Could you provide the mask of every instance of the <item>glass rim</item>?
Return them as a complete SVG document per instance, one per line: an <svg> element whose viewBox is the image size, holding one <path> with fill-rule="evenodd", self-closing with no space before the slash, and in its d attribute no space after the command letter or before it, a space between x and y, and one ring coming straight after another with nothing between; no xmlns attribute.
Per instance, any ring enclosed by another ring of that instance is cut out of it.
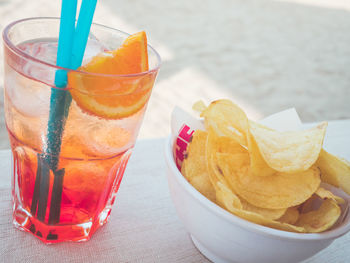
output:
<svg viewBox="0 0 350 263"><path fill-rule="evenodd" d="M159 54L152 46L147 43L147 47L155 54L157 61L156 65L151 69L139 73L127 74L108 74L87 72L79 70L75 70L55 65L36 58L28 54L22 50L12 43L9 36L9 32L13 27L17 25L28 21L43 20L58 20L59 22L60 18L58 17L30 17L27 18L16 20L8 24L4 29L2 33L3 40L7 47L13 51L17 55L34 62L40 64L53 68L57 70L64 70L68 72L75 72L83 75L87 75L99 77L121 77L125 78L132 77L136 77L151 74L158 71L160 67L161 63L161 58ZM122 34L126 36L130 36L131 34L125 32L114 28L97 23L93 23L91 24L109 30L115 31Z"/></svg>

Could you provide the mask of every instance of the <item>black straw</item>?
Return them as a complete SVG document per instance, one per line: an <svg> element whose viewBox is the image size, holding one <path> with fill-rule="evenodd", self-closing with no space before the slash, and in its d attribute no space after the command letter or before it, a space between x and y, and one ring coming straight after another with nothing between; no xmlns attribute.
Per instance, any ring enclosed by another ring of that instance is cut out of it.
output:
<svg viewBox="0 0 350 263"><path fill-rule="evenodd" d="M55 172L54 173L54 181L52 191L51 203L50 208L49 219L48 221L49 225L53 225L58 223L59 222L60 214L60 207L63 188L63 181L65 170L64 168Z"/></svg>
<svg viewBox="0 0 350 263"><path fill-rule="evenodd" d="M38 212L37 217L40 221L44 222L45 220L46 209L47 205L49 188L50 178L50 169L48 165L45 160L41 157L40 156L40 160L39 160L41 168L40 185L39 193Z"/></svg>
<svg viewBox="0 0 350 263"><path fill-rule="evenodd" d="M40 187L41 175L41 158L40 154L37 154L37 165L38 163L37 169L35 183L34 191L33 196L31 207L31 213L34 217L36 215L37 207L39 196Z"/></svg>

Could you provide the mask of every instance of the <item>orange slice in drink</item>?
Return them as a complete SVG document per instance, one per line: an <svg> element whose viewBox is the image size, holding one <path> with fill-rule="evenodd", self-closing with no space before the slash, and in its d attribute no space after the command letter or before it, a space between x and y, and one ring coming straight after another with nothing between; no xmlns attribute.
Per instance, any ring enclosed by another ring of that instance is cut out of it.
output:
<svg viewBox="0 0 350 263"><path fill-rule="evenodd" d="M148 71L148 64L147 41L146 35L143 31L128 37L121 46L117 50L104 52L99 54L93 58L85 65L77 69L82 72L69 72L68 76L68 83L72 97L83 110L89 113L103 118L112 119L117 119L129 116L140 110L147 102L150 95L153 84L155 78L154 74L136 74L143 72ZM83 72L94 73L98 74L89 74L81 73Z"/></svg>

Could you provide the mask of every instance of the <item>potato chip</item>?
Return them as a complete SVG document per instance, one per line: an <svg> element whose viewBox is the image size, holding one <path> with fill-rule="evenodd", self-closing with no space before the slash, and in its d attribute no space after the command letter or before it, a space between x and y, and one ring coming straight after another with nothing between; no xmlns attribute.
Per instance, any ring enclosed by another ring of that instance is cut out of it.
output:
<svg viewBox="0 0 350 263"><path fill-rule="evenodd" d="M299 218L296 224L297 226L305 228L307 232L312 233L317 233L325 231L329 229L336 223L338 219L341 214L341 210L337 203L331 199L325 199L322 204L318 210L307 212L309 213L300 214Z"/></svg>
<svg viewBox="0 0 350 263"><path fill-rule="evenodd" d="M331 199L337 203L337 204L341 204L345 203L345 200L342 198L334 194L330 191L327 190L321 187L319 187L315 193L318 196L323 199Z"/></svg>
<svg viewBox="0 0 350 263"><path fill-rule="evenodd" d="M249 124L251 132L257 144L261 154L265 161L271 168L280 172L295 173L305 171L311 167L317 160L322 147L327 125L327 123L323 123L316 127L308 130L300 131L280 132L268 129L251 121Z"/></svg>
<svg viewBox="0 0 350 263"><path fill-rule="evenodd" d="M188 155L182 165L181 172L193 186L205 196L233 214L251 222L265 226L286 231L301 233L315 233L324 231L331 228L340 218L341 210L338 205L346 202L342 198L336 195L320 186L321 180L341 188L350 195L350 163L328 153L322 149L327 123L322 124L309 130L299 131L279 132L258 123L249 120L243 110L229 100L218 100L211 103L208 107L201 101L194 104L192 109L201 112L207 132L201 131L196 131L187 149Z"/></svg>
<svg viewBox="0 0 350 263"><path fill-rule="evenodd" d="M235 158L228 154L226 155L217 155L217 164L223 172L225 178L236 193L250 203L258 207L273 209L280 209L298 205L302 203L310 197L318 188L320 184L320 177L318 168L313 167L303 172L292 174L280 173L270 176L255 176L251 174L249 166L245 166L238 168L235 164Z"/></svg>
<svg viewBox="0 0 350 263"><path fill-rule="evenodd" d="M251 172L253 175L260 176L270 176L276 173L277 173L277 171L268 166L266 162L263 158L258 147L254 138L249 131L247 136L248 142L248 147L250 158L250 164Z"/></svg>
<svg viewBox="0 0 350 263"><path fill-rule="evenodd" d="M287 209L270 209L258 207L251 204L243 199L240 199L242 206L242 210L243 210L256 213L259 214L265 218L273 220L279 219L280 218L286 213Z"/></svg>
<svg viewBox="0 0 350 263"><path fill-rule="evenodd" d="M299 217L299 212L298 207L294 206L295 207L289 207L286 211L283 216L278 219L279 222L287 223L292 225L296 223Z"/></svg>
<svg viewBox="0 0 350 263"><path fill-rule="evenodd" d="M234 194L228 186L218 181L215 188L216 190L216 200L219 205L225 209L228 209L229 211L237 209L239 210L242 209L242 205L238 196Z"/></svg>
<svg viewBox="0 0 350 263"><path fill-rule="evenodd" d="M322 149L317 161L316 165L318 166L321 171L321 181L325 182L340 188L348 194L350 194L350 163L347 161L337 157L333 155Z"/></svg>
<svg viewBox="0 0 350 263"><path fill-rule="evenodd" d="M218 100L210 104L208 108L203 111L201 115L205 119L206 129L210 126L213 128L218 135L228 137L232 139L243 146L247 146L250 154L252 171L253 174L261 176L273 175L276 171L269 167L261 155L253 137L248 130L248 118L242 109L228 100ZM193 106L202 109L203 104L198 103Z"/></svg>
<svg viewBox="0 0 350 263"><path fill-rule="evenodd" d="M236 195L226 186L219 182L217 185L217 201L227 210L233 214L254 223L273 228L287 231L292 232L298 232L300 233L305 232L305 228L296 226L290 224L284 223L269 219L261 215L254 212L244 210L236 208L231 201L235 199L231 197Z"/></svg>
<svg viewBox="0 0 350 263"><path fill-rule="evenodd" d="M248 157L248 153L245 148L244 148L234 140L227 137L222 136L218 136L212 127L209 127L206 146L206 158L208 169L212 177L216 177L216 179L211 181L214 186L217 180L227 185L227 180L223 177L223 174L219 167L216 164L216 155L219 151L220 153L233 152L237 152ZM238 162L241 161L246 162L246 158L239 160L235 160L235 165L244 165Z"/></svg>
<svg viewBox="0 0 350 263"><path fill-rule="evenodd" d="M235 209L232 213L238 216L251 222L259 224L264 226L269 227L280 230L282 230L290 232L305 233L306 231L304 227L297 226L273 220L268 219L258 214L251 212L248 211Z"/></svg>
<svg viewBox="0 0 350 263"><path fill-rule="evenodd" d="M216 154L215 156L217 147L218 148L216 140L217 138L216 133L212 130L214 129L210 127L208 132L206 146L205 144L206 150L205 148L206 162L207 168L209 173L209 177L214 187L216 186L217 182L222 182L220 183L228 184L223 176L222 171L221 172L215 162Z"/></svg>
<svg viewBox="0 0 350 263"><path fill-rule="evenodd" d="M248 157L248 150L231 138L230 137L222 136L218 137L214 132L213 134L215 141L215 152L224 153L231 153L238 154L238 153L247 155Z"/></svg>
<svg viewBox="0 0 350 263"><path fill-rule="evenodd" d="M230 203L234 205L235 208L257 213L261 215L266 218L273 219L277 219L281 217L285 213L286 209L272 209L260 208L250 204L246 201L241 199L236 195L230 195L225 197L230 199ZM209 161L209 175L211 178L211 182L214 183L223 185L228 188L232 191L227 182L224 178L222 172L219 167L215 163L215 155L213 155ZM244 163L245 158L242 158L244 154L236 154L237 159L236 159L238 166L242 160ZM219 190L216 189L217 195ZM223 206L222 204L219 205ZM219 154L221 153L216 153Z"/></svg>
<svg viewBox="0 0 350 263"><path fill-rule="evenodd" d="M246 146L247 144L246 135L248 127L248 120L246 115L243 110L229 100L218 100L213 102L202 112L201 117L205 117L204 118L206 129L209 129L209 127L213 127L218 135L222 136L223 135L229 137L233 139L242 145Z"/></svg>
<svg viewBox="0 0 350 263"><path fill-rule="evenodd" d="M286 210L285 208L279 209L271 209L258 207L251 204L243 199L239 198L241 203L240 207L244 210L254 212L259 214L267 218L272 219L277 219L281 217L285 212ZM214 167L212 171L213 173L217 174L217 177L222 177L221 182L222 183L228 185L229 185L229 182L223 176L223 172L217 164L216 166L216 156L226 155L229 153L221 153L219 152L213 155L210 161L211 163L210 167ZM231 159L235 166L240 167L244 166L249 165L249 158L247 154L245 153L239 153L235 154L229 154ZM234 192L233 188L229 186L230 190Z"/></svg>
<svg viewBox="0 0 350 263"><path fill-rule="evenodd" d="M198 100L200 101L195 102L192 107L192 109L201 113L202 112L207 108L203 101L202 100Z"/></svg>
<svg viewBox="0 0 350 263"><path fill-rule="evenodd" d="M218 182L227 187L227 182L223 176L223 174L219 167L216 164L216 156L222 154L233 153L237 153L233 155L234 160L233 161L235 165L239 166L248 165L249 163L249 157L246 149L244 148L232 139L224 136L218 137L212 129L210 129L208 134L207 145L207 155L208 159L207 161L210 178L211 176L211 181L214 185ZM232 196L229 197L236 208L242 209L260 214L265 217L271 219L276 219L280 217L285 213L286 209L270 209L260 208L253 205L244 200L240 200L236 195Z"/></svg>
<svg viewBox="0 0 350 263"><path fill-rule="evenodd" d="M277 219L279 218L285 213L286 209L269 209L265 208L257 207L251 204L235 195L233 196L231 195L230 197L226 197L231 199L230 203L233 203L235 208L241 209L259 214L264 217L270 219ZM233 192L231 188L227 185L227 181L223 179L222 176L222 172L219 168L219 167L215 165L214 156L210 161L210 168L209 168L211 171L210 175L214 174L218 175L213 180L212 178L212 182L214 181L218 182L228 188ZM237 160L238 162L243 160L243 158L238 158ZM222 178L221 180L217 179L218 178ZM240 155L241 154L237 154L236 156Z"/></svg>
<svg viewBox="0 0 350 263"><path fill-rule="evenodd" d="M182 169L186 175L186 178L189 179L194 176L198 176L197 172L196 174L196 169L200 169L201 170L201 174L206 172L206 167L203 168L203 164L205 164L205 156L203 153L205 150L205 144L207 136L207 132L199 130L196 130L193 134L191 141L187 148L187 153L184 161L182 165Z"/></svg>
<svg viewBox="0 0 350 263"><path fill-rule="evenodd" d="M313 194L315 195L313 195L302 204L301 204L299 209L301 213L305 213L309 212L313 210L313 208L320 199L317 195Z"/></svg>
<svg viewBox="0 0 350 263"><path fill-rule="evenodd" d="M182 173L192 186L205 196L211 201L215 201L215 190L213 186L210 181L207 168L206 162L205 151L205 147L207 139L207 132L199 130L196 130L193 135L192 140L187 149L187 157L184 161L181 169Z"/></svg>

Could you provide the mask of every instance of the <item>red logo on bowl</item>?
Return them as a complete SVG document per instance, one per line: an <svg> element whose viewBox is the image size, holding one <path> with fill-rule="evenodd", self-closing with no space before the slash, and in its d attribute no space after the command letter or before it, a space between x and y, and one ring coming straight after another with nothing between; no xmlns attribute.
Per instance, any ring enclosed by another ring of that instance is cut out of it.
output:
<svg viewBox="0 0 350 263"><path fill-rule="evenodd" d="M179 133L175 141L174 153L175 157L175 161L177 166L179 170L181 170L181 166L183 161L184 160L187 147L187 146L191 140L194 130L185 124L184 124L179 131Z"/></svg>

